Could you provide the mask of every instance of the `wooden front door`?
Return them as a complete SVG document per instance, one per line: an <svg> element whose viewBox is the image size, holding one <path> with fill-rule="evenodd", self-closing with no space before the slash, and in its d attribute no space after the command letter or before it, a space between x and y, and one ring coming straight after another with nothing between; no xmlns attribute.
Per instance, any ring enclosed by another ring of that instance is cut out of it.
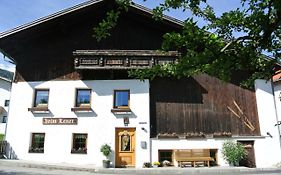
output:
<svg viewBox="0 0 281 175"><path fill-rule="evenodd" d="M135 128L116 128L116 136L115 134L116 141L115 146L116 156L116 167L134 167L135 165Z"/></svg>
<svg viewBox="0 0 281 175"><path fill-rule="evenodd" d="M240 166L251 167L249 168L254 168L256 167L255 156L254 145L254 141L239 141L244 147L245 148L247 152L247 156L242 160L239 163Z"/></svg>

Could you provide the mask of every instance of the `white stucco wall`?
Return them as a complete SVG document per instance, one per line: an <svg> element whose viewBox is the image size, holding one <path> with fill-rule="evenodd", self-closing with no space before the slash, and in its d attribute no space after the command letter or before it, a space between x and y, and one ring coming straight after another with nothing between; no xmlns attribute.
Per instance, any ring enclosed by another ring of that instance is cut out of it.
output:
<svg viewBox="0 0 281 175"><path fill-rule="evenodd" d="M276 124L278 119L276 114L274 100L271 83L270 81L260 80L256 80L255 83L257 104L259 119L261 135L266 137L255 142L256 160L257 167L273 167L276 163L281 162L281 155L280 138L278 128L275 124ZM274 87L276 96L276 106L280 117L280 112L281 104L278 98L279 93L281 89L281 85L277 87ZM268 132L273 138L269 137Z"/></svg>
<svg viewBox="0 0 281 175"><path fill-rule="evenodd" d="M128 127L136 128L136 167L141 167L143 163L149 161L150 152L149 132L150 134L149 121L149 82L136 80L99 80L95 81L60 81L38 82L24 82L14 83L11 95L9 119L7 127L7 138L16 154L19 159L40 161L49 162L59 162L85 164L93 164L100 167L104 158L100 150L100 146L105 143L109 143L114 150L115 148L115 127L124 127L123 119L122 115L114 115L111 111L113 104L113 91L116 89L130 89L130 107L133 113L132 115L129 115L130 123ZM92 94L91 105L94 112L88 113L75 113L70 111L73 106L74 108L76 88L92 88ZM49 88L49 101L48 106L51 112L48 114L34 114L28 111L33 102L35 88ZM88 133L87 155L79 154L71 154L72 138L73 133ZM28 149L30 145L31 133L45 132L45 144L44 153L28 153ZM64 118L78 118L78 125L43 125L41 119L45 117ZM141 148L141 141L147 142L147 149ZM114 163L114 152L110 160ZM146 130L141 129L142 127Z"/></svg>
<svg viewBox="0 0 281 175"><path fill-rule="evenodd" d="M7 116L8 114L8 106L5 106L5 100L9 100L10 98L10 93L11 83L7 81L0 78L0 106L4 108L4 109L0 115L0 134L4 134L5 132L6 124L1 122L3 121L3 116Z"/></svg>

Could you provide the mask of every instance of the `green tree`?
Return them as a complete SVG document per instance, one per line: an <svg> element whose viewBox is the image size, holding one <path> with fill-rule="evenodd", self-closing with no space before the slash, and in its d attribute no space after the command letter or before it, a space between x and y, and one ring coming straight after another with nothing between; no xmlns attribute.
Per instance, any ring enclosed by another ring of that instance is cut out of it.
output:
<svg viewBox="0 0 281 175"><path fill-rule="evenodd" d="M229 81L233 72L238 71L247 71L250 75L248 80L243 84L248 86L253 84L253 80L260 78L269 79L274 72L274 68L278 60L281 60L281 4L280 0L241 0L241 7L224 13L220 16L216 15L212 7L209 5L207 0L163 0L163 2L153 10L155 20L161 20L163 13L172 9L175 9L192 12L192 16L187 18L183 24L181 32L166 33L163 37L164 41L161 49L166 50L178 50L181 54L178 64L172 64L159 66L149 69L130 71L130 75L142 79L147 78L152 79L157 76L164 77L174 76L179 77L191 76L200 73L206 73L224 80ZM116 25L120 13L125 12L131 2L130 0L116 0L120 6L116 11L109 12L108 17L101 22L100 25L94 28L98 41L100 36L110 36L110 29ZM205 21L205 25L201 27L195 22L193 17L200 18ZM269 59L264 53L272 55ZM241 36L235 37L238 31ZM208 30L213 32L207 32Z"/></svg>

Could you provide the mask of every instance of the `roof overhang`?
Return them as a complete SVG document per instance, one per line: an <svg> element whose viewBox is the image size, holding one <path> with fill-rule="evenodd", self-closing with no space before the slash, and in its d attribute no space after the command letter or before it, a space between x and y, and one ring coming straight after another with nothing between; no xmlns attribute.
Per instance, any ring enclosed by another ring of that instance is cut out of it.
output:
<svg viewBox="0 0 281 175"><path fill-rule="evenodd" d="M74 6L60 11L50 15L40 18L36 20L19 26L1 33L0 31L0 39L4 38L13 34L26 30L35 26L54 19L62 16L76 11L101 2L105 1L107 0L91 0L84 2ZM153 15L153 11L143 6L132 2L130 5L130 7L141 11L151 16ZM163 15L163 20L170 23L175 24L179 26L183 26L183 22L175 18L167 16L168 15Z"/></svg>

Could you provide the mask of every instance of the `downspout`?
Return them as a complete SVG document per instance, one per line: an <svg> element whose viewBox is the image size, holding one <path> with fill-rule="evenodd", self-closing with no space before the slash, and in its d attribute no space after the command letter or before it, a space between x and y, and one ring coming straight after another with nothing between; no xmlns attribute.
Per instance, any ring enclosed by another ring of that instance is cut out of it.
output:
<svg viewBox="0 0 281 175"><path fill-rule="evenodd" d="M278 118L279 120L278 114L276 102L275 93L274 85L273 78L270 79L272 91L274 102L275 115L276 119L276 124L278 124ZM281 150L281 138L280 129L279 125L276 125L278 130L279 138L279 144Z"/></svg>

